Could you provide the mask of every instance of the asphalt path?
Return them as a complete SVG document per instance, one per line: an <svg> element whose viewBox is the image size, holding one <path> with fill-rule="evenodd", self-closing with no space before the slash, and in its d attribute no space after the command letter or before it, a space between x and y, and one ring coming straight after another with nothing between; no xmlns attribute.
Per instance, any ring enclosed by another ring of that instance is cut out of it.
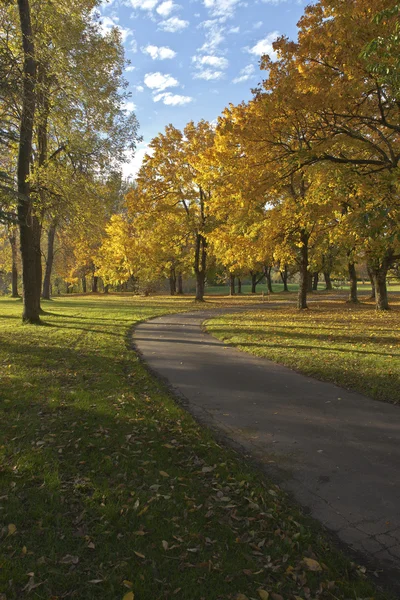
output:
<svg viewBox="0 0 400 600"><path fill-rule="evenodd" d="M206 310L160 317L140 324L134 330L133 339L135 346L152 371L165 380L186 405L189 411L202 422L222 433L226 438L257 460L310 514L337 535L339 539L372 564L377 565L400 582L400 413L398 408L302 375L265 359L252 356L227 345L202 330L202 322L219 314L237 312L231 308L223 310ZM262 309L274 310L272 304Z"/></svg>

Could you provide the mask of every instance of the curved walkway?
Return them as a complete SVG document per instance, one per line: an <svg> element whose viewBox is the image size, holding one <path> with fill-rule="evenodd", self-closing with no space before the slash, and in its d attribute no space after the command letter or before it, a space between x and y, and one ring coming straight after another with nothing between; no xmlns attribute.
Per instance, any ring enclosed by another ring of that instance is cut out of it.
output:
<svg viewBox="0 0 400 600"><path fill-rule="evenodd" d="M249 454L264 464L266 468L311 514L353 549L394 574L400 579L400 413L398 407L376 401L327 383L320 382L262 358L257 358L228 346L203 331L201 322L218 314L236 312L232 309L206 311L163 316L136 326L133 338L136 347L152 371L167 380L173 389L185 402L192 413L206 424L223 432L228 439L239 445Z"/></svg>

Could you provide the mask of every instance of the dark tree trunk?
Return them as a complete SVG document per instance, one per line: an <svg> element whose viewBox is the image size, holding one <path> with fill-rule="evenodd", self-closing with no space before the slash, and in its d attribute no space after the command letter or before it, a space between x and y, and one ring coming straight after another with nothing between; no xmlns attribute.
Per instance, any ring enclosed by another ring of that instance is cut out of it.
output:
<svg viewBox="0 0 400 600"><path fill-rule="evenodd" d="M21 113L17 174L19 196L17 209L20 232L20 241L22 264L23 296L24 296L23 321L27 323L40 323L40 289L40 282L36 281L38 272L35 237L29 179L32 148L33 126L36 100L35 93L36 65L32 32L29 0L18 0L19 17L22 36L24 57L23 78L22 115Z"/></svg>
<svg viewBox="0 0 400 600"><path fill-rule="evenodd" d="M235 283L235 277L231 272L229 275L230 294L232 296L236 294Z"/></svg>
<svg viewBox="0 0 400 600"><path fill-rule="evenodd" d="M47 239L47 252L45 274L43 282L43 286L42 297L45 299L50 300L50 293L51 277L54 260L54 243L55 239L56 225L54 221L50 225L48 232Z"/></svg>
<svg viewBox="0 0 400 600"><path fill-rule="evenodd" d="M99 280L98 276L93 276L92 285L92 293L97 293L98 291L98 284Z"/></svg>
<svg viewBox="0 0 400 600"><path fill-rule="evenodd" d="M171 266L169 278L170 291L170 295L175 295L176 289L176 275L175 268Z"/></svg>
<svg viewBox="0 0 400 600"><path fill-rule="evenodd" d="M383 259L379 261L375 260L370 266L370 271L372 276L376 298L376 309L380 311L389 310L386 277L387 279L387 273L394 260L394 255L393 251L388 251Z"/></svg>
<svg viewBox="0 0 400 600"><path fill-rule="evenodd" d="M312 291L317 291L318 289L319 276L319 272L314 272L313 275Z"/></svg>
<svg viewBox="0 0 400 600"><path fill-rule="evenodd" d="M325 289L327 291L331 291L333 288L331 280L330 272L326 271L324 271Z"/></svg>
<svg viewBox="0 0 400 600"><path fill-rule="evenodd" d="M19 298L18 289L18 275L17 258L18 254L17 241L15 230L11 230L9 234L9 240L11 248L12 258L12 267L11 294L13 298Z"/></svg>
<svg viewBox="0 0 400 600"><path fill-rule="evenodd" d="M105 284L107 285L104 285L104 294L107 294L105 295L109 294L109 286L110 288L109 284Z"/></svg>
<svg viewBox="0 0 400 600"><path fill-rule="evenodd" d="M273 293L272 282L271 276L272 266L264 266L264 274L267 284L267 288L269 293L271 294Z"/></svg>
<svg viewBox="0 0 400 600"><path fill-rule="evenodd" d="M86 276L84 276L81 278L81 282L83 294L87 292L87 285Z"/></svg>
<svg viewBox="0 0 400 600"><path fill-rule="evenodd" d="M196 236L195 255L194 268L196 279L196 293L195 300L202 302L204 301L205 283L206 270L207 252L207 243L205 238L201 234L197 234Z"/></svg>
<svg viewBox="0 0 400 600"><path fill-rule="evenodd" d="M252 272L250 272L251 278L251 293L254 294L256 293L257 279L257 274Z"/></svg>
<svg viewBox="0 0 400 600"><path fill-rule="evenodd" d="M350 291L348 301L350 303L358 303L357 282L357 276L356 272L355 265L351 260L348 264L348 270L350 282Z"/></svg>
<svg viewBox="0 0 400 600"><path fill-rule="evenodd" d="M370 299L372 300L376 300L375 282L374 279L372 268L368 265L367 266L367 270L368 274L371 284L371 292Z"/></svg>
<svg viewBox="0 0 400 600"><path fill-rule="evenodd" d="M287 265L285 265L284 270L280 270L280 274L283 284L283 292L287 292L289 291L288 286L288 270Z"/></svg>
<svg viewBox="0 0 400 600"><path fill-rule="evenodd" d="M237 278L238 284L238 294L242 294L242 283L240 277Z"/></svg>
<svg viewBox="0 0 400 600"><path fill-rule="evenodd" d="M183 278L181 273L178 273L177 279L176 282L176 293L179 295L183 295Z"/></svg>
<svg viewBox="0 0 400 600"><path fill-rule="evenodd" d="M300 251L299 269L300 279L299 283L298 304L298 309L307 309L307 296L309 276L308 267L308 247L309 235L303 232L300 237L301 244Z"/></svg>

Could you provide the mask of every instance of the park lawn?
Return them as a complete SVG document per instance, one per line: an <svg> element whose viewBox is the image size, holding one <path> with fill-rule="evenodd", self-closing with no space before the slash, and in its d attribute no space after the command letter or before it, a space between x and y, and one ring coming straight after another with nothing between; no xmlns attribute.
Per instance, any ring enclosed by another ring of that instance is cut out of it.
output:
<svg viewBox="0 0 400 600"><path fill-rule="evenodd" d="M391 302L392 310L380 313L376 311L372 303L353 305L346 304L341 300L324 301L309 303L310 309L302 312L290 306L276 308L272 305L261 311L223 316L207 322L207 330L220 339L250 353L267 358L318 379L335 383L345 388L363 393L375 399L396 404L400 402L400 300L393 297Z"/></svg>
<svg viewBox="0 0 400 600"><path fill-rule="evenodd" d="M320 528L301 514L278 487L269 482L234 452L219 445L208 431L198 425L173 399L167 389L148 372L129 345L131 324L164 313L193 309L193 302L186 299L147 299L111 295L62 298L45 304L44 326L28 326L20 324L21 301L0 299L0 599L18 599L139 600L176 599L180 600L255 599L288 600L301 599L326 600L389 599L389 594L375 592L358 567L333 548Z"/></svg>

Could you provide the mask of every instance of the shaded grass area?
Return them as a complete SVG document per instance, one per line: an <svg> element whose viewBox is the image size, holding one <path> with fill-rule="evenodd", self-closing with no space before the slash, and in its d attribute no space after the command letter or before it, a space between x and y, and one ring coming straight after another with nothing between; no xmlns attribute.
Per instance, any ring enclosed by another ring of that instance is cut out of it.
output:
<svg viewBox="0 0 400 600"><path fill-rule="evenodd" d="M230 292L229 285L206 286L206 295L214 295L219 294L228 296ZM350 286L347 282L340 281L336 282L333 282L333 288L332 293L342 292L350 290ZM370 283L366 283L358 282L358 292L361 296L370 295L371 293L371 287ZM275 294L283 293L283 283L273 283L272 287L274 294L270 295L273 299ZM268 289L266 283L261 283L257 285L256 294L261 295L264 291L264 295L268 295ZM395 282L390 282L388 285L388 292L400 292L400 284ZM251 294L251 285L246 283L242 284L242 294ZM298 283L289 283L288 286L289 292L294 293L298 293ZM318 285L318 292L325 292L325 284L321 280Z"/></svg>
<svg viewBox="0 0 400 600"><path fill-rule="evenodd" d="M398 404L400 400L400 300L393 298L391 311L378 313L371 304L347 305L340 301L317 302L310 305L310 310L301 312L289 306L236 315L225 315L207 322L207 330L217 337L255 355L265 357L321 380L333 382L343 387L363 393L375 399Z"/></svg>
<svg viewBox="0 0 400 600"><path fill-rule="evenodd" d="M278 487L264 480L231 450L224 449L177 404L163 386L152 378L127 344L127 334L132 323L164 313L193 309L193 303L185 299L86 296L59 299L45 304L44 327L20 325L21 302L0 298L0 546L0 597L4 600L27 598L46 600L66 598L116 600L133 591L135 600L179 599L204 600L269 597L273 600L318 599L388 599L387 594L375 592L359 568L331 547L323 533L294 507Z"/></svg>

